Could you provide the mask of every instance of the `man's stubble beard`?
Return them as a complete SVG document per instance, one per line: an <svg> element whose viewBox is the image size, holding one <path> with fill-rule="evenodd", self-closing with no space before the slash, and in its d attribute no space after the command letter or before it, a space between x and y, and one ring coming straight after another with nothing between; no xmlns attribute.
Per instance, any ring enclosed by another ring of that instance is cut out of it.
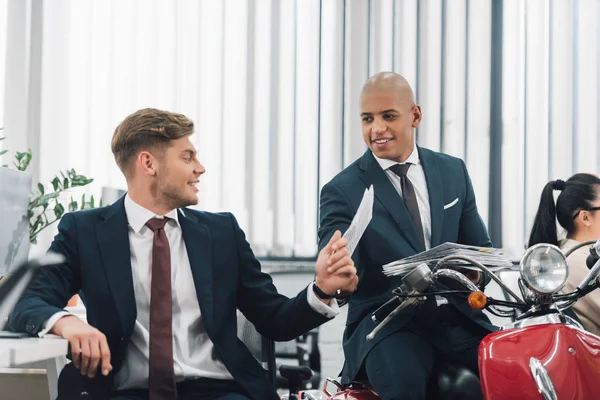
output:
<svg viewBox="0 0 600 400"><path fill-rule="evenodd" d="M185 189L179 188L170 188L166 186L164 191L161 193L163 198L168 205L170 209L176 209L196 205L198 201L196 196L196 201L192 202L191 198L186 196Z"/></svg>

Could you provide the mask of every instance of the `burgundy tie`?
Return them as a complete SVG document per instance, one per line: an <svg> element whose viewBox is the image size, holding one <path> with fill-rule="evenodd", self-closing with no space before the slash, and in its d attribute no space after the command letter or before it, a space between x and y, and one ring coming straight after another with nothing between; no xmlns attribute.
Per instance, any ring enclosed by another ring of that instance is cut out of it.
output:
<svg viewBox="0 0 600 400"><path fill-rule="evenodd" d="M172 296L170 250L168 240L164 228L168 218L152 218L146 224L154 233L152 253L152 267L149 338L149 400L177 400L177 391L175 383L173 353L172 316Z"/></svg>
<svg viewBox="0 0 600 400"><path fill-rule="evenodd" d="M413 185L407 175L408 170L412 164L410 163L403 164L396 164L388 168L400 177L401 189L404 202L410 215L415 227L421 244L425 247L424 236L421 218L420 217L419 209L417 200Z"/></svg>

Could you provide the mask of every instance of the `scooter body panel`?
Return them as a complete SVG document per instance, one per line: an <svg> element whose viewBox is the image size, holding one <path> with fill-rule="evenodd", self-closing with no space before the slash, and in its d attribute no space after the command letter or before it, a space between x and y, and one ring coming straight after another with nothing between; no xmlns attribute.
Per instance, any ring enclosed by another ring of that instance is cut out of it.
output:
<svg viewBox="0 0 600 400"><path fill-rule="evenodd" d="M495 332L485 337L481 343L479 350L479 365L482 388L485 400L540 400L541 396L530 367L531 357L539 360L547 372L558 398L563 399L584 400L598 397L600 390L600 337L569 325L557 324L547 324Z"/></svg>
<svg viewBox="0 0 600 400"><path fill-rule="evenodd" d="M380 400L376 393L369 389L347 389L333 395L330 399L333 400Z"/></svg>

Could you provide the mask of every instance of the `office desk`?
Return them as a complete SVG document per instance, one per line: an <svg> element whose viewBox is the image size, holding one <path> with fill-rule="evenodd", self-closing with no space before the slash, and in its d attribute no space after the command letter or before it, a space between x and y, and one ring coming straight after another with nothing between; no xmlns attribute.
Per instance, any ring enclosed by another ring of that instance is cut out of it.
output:
<svg viewBox="0 0 600 400"><path fill-rule="evenodd" d="M43 338L0 339L0 368L13 368L33 363L43 364L47 374L48 386L51 399L56 399L57 395L57 388L58 376L65 364L68 347L68 341L55 335L48 335Z"/></svg>

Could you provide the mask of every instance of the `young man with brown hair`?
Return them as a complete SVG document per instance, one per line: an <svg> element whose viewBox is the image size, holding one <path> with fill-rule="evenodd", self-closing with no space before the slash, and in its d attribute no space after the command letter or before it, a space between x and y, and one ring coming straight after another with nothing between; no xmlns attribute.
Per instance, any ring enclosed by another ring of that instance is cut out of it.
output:
<svg viewBox="0 0 600 400"><path fill-rule="evenodd" d="M291 299L277 293L270 277L261 271L260 266L233 215L226 213L213 214L186 208L198 202L196 185L205 170L196 157L196 150L189 137L195 130L192 121L182 115L154 109L142 109L127 117L116 129L112 141L112 152L127 181L128 193L113 205L103 208L65 214L50 249L64 255L67 261L62 265L44 270L17 305L9 323L16 330L42 336L50 331L69 340L74 365L92 382L101 386L111 399L146 399L159 400L192 399L206 400L279 399L265 372L237 336L236 309L240 310L255 326L260 333L274 340L290 340L327 321L336 314L336 304L325 297L339 290L353 292L357 283L356 271L345 247L347 242L338 231L317 258L315 282ZM87 308L87 324L63 309L69 297L80 292Z"/></svg>

